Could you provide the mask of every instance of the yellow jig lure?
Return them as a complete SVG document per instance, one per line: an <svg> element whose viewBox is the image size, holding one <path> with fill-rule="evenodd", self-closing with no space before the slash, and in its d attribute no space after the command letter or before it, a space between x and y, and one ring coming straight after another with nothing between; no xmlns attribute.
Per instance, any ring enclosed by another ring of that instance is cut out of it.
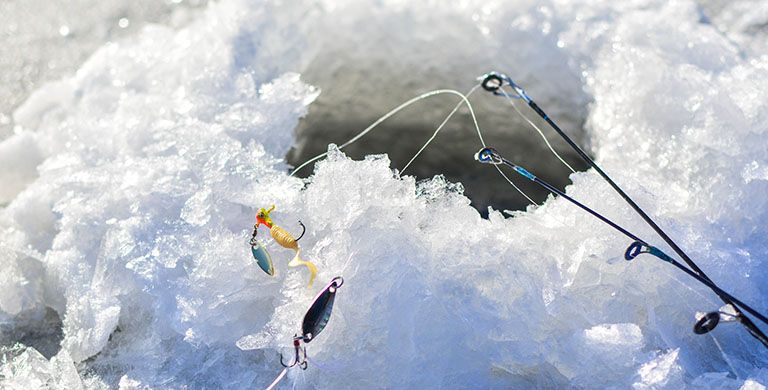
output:
<svg viewBox="0 0 768 390"><path fill-rule="evenodd" d="M274 204L268 210L261 208L256 216L256 223L251 241L252 251L255 259L259 262L259 266L270 275L274 275L274 268L272 264L271 258L264 248L255 240L259 225L264 225L270 229L270 233L273 239L281 246L295 251L295 257L287 264L291 267L306 266L309 270L310 274L309 287L311 287L316 276L317 272L317 268L312 262L303 260L300 256L300 249L298 242L303 236L306 230L305 226L299 221L303 229L301 234L298 238L294 238L287 230L274 224L269 215L275 208Z"/></svg>

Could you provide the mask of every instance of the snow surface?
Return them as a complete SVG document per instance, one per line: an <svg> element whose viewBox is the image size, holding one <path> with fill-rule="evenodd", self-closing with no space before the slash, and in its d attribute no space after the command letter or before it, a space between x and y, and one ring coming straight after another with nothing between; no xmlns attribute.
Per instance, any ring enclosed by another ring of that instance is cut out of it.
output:
<svg viewBox="0 0 768 390"><path fill-rule="evenodd" d="M5 0L0 3L0 139L6 138L14 128L12 113L33 91L48 82L70 75L95 51L106 42L131 35L149 22L162 23L178 26L184 25L192 16L194 9L204 4L206 0L141 0L119 1L83 0Z"/></svg>
<svg viewBox="0 0 768 390"><path fill-rule="evenodd" d="M318 287L308 291L304 269L287 269L288 251L270 245L278 275L270 279L253 263L247 243L256 209L275 203L274 221L292 230L300 218L309 229L301 242L304 256L319 265L318 286L337 275L345 276L328 327L309 347L310 369L290 371L282 386L309 388L508 388L513 387L766 388L768 353L738 325L722 325L706 337L691 333L695 312L717 309L717 298L668 265L646 256L627 264L621 257L629 242L563 200L554 199L507 219L496 210L483 220L462 193L463 187L438 177L422 182L396 175L384 154L355 162L334 148L307 181L288 177L284 157L293 143L293 130L319 92L299 78L321 47L317 38L337 20L408 16L429 27L436 43L453 28L442 20L461 18L516 61L511 75L538 73L549 61L564 64L569 71L537 76L581 82L590 101L585 131L600 164L646 208L722 287L767 312L768 198L768 55L757 45L742 47L747 31L710 24L692 1L463 1L447 6L443 2L329 1L310 4L221 0L180 31L153 24L132 38L103 46L73 76L39 89L13 115L20 129L0 144L0 203L9 202L0 212L0 342L5 343L0 360L0 382L7 388L220 388L266 387L280 371L279 352L290 353L290 340ZM645 237L654 237L592 171L574 173L568 192ZM552 82L528 91L535 97L570 90L570 82ZM61 336L61 348L47 356L44 347ZM59 317L62 334L43 330ZM392 26L393 31L407 34L407 26Z"/></svg>

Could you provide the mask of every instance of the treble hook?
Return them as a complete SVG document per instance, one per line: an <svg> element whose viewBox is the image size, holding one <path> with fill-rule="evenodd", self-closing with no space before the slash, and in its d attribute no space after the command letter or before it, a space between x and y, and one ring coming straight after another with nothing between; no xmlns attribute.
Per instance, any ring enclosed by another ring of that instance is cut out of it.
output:
<svg viewBox="0 0 768 390"><path fill-rule="evenodd" d="M293 343L295 351L295 355L294 360L290 365L285 364L282 354L280 356L280 362L283 367L289 368L298 365L302 370L306 370L308 366L306 352L306 348L301 346L301 342L304 340L304 336L299 336L296 333L293 339ZM301 355L303 355L303 360L301 356Z"/></svg>

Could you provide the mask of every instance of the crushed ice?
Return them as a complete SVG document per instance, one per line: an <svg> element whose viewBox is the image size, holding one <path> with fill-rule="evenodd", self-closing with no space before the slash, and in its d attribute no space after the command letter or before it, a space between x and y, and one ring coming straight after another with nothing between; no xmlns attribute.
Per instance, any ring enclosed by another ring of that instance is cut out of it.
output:
<svg viewBox="0 0 768 390"><path fill-rule="evenodd" d="M293 129L319 91L301 81L298 73L311 59L317 21L373 13L414 13L431 25L438 40L441 15L462 15L519 61L511 72L534 74L541 61L565 61L591 94L587 131L599 162L625 186L724 288L766 312L767 200L768 56L745 53L735 39L703 20L695 2L519 1L461 2L455 5L381 2L362 8L354 2L322 2L317 6L231 0L212 3L200 18L181 30L151 25L131 39L105 45L71 77L39 89L13 116L23 128L0 144L0 200L8 205L0 210L0 341L7 344L39 323L49 307L59 315L63 334L60 350L49 360L28 344L7 345L0 352L0 379L6 387L265 387L279 371L278 353L285 351L312 296L300 271L285 266L290 255L275 249L277 278L267 278L251 260L247 244L255 210L276 203L275 218L289 225L301 219L309 229L302 241L304 256L318 264L320 282L341 274L346 279L328 328L309 348L316 365L287 379L301 386L373 388L660 387L763 388L768 379L768 353L737 325L719 327L711 336L696 336L690 331L695 312L717 308L717 298L670 267L649 257L617 262L628 242L559 198L508 219L496 210L483 220L462 194L463 187L438 177L422 182L396 176L384 154L355 162L334 148L306 182L287 176L283 157L291 146ZM645 237L653 236L593 172L574 173L568 192Z"/></svg>

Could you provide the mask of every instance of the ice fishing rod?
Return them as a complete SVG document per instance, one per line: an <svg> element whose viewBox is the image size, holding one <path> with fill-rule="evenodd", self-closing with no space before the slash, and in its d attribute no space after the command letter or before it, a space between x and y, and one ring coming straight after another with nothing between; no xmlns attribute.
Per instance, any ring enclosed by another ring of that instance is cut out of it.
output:
<svg viewBox="0 0 768 390"><path fill-rule="evenodd" d="M643 209L612 180L610 176L603 171L601 167L580 148L527 94L524 89L514 82L511 78L504 74L496 72L491 72L481 77L481 87L497 96L508 96L502 89L505 83L514 90L518 98L526 102L530 108L548 124L565 142L615 190L625 201L673 250L688 266L694 272L714 285L712 281L682 249ZM736 315L742 324L747 328L751 335L758 339L768 349L768 337L746 316L736 307ZM718 294L725 304L733 304L726 297Z"/></svg>
<svg viewBox="0 0 768 390"><path fill-rule="evenodd" d="M506 95L500 91L505 82L514 90L518 97L527 103L531 109L551 126L585 162L593 168L643 219L686 263L695 272L704 278L709 279L704 273L686 253L645 213L643 209L616 184L601 168L595 161L591 158L566 134L560 128L526 93L523 89L510 78L502 73L490 72L484 76L481 86L487 91L494 93L496 95Z"/></svg>
<svg viewBox="0 0 768 390"><path fill-rule="evenodd" d="M706 286L714 292L728 301L731 306L737 306L748 312L768 325L768 318L732 295L723 290L709 279L696 273L668 255L658 248L653 246L616 223L566 194L552 185L536 176L524 168L506 159L493 148L485 147L475 154L475 159L479 162L491 165L506 165L523 177L541 186L552 193L565 199L589 213L634 241L627 249L624 256L629 262L642 253L648 253L676 267ZM721 314L725 314L725 320L731 320L731 317L738 317L728 313L718 312L710 312L699 320L694 327L694 333L703 334L712 330L722 318Z"/></svg>
<svg viewBox="0 0 768 390"><path fill-rule="evenodd" d="M648 253L676 267L709 288L723 299L736 310L740 307L768 325L768 317L767 317L727 292L723 290L709 279L696 273L668 255L658 248L653 246L606 217L566 194L552 185L536 176L524 168L508 160L502 156L493 148L485 147L475 154L475 159L482 163L492 165L504 165L510 167L519 175L541 186L552 193L565 199L582 209L634 241L626 250L624 256L629 262L642 253ZM715 328L721 319L727 321L738 320L743 323L745 316L739 312L735 315L722 311L710 312L698 320L694 326L694 332L698 334L704 334Z"/></svg>

